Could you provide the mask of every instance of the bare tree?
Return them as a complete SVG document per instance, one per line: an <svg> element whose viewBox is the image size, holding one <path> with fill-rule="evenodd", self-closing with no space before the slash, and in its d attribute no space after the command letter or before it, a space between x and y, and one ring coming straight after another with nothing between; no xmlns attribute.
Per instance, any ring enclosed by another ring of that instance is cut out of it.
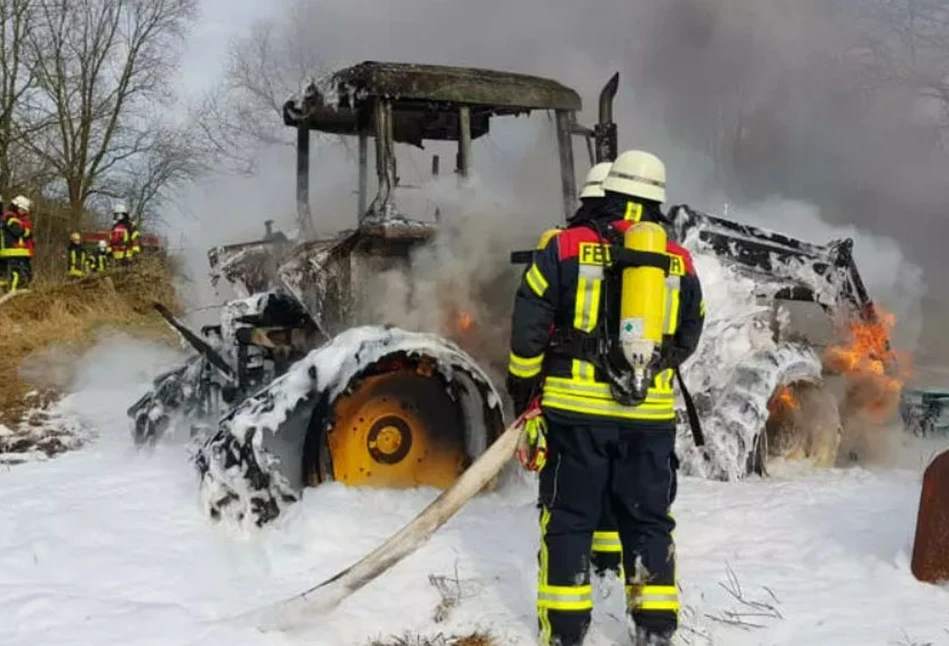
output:
<svg viewBox="0 0 949 646"><path fill-rule="evenodd" d="M871 56L867 64L872 74L873 88L902 87L915 93L921 100L930 102L936 109L938 127L949 137L949 6L942 0L877 0L871 3L865 19L866 25L864 30L866 47Z"/></svg>
<svg viewBox="0 0 949 646"><path fill-rule="evenodd" d="M175 52L180 51L184 30L196 14L196 0L34 0L33 27L27 31L37 91L31 102L32 111L42 114L49 126L23 134L32 151L54 168L61 181L75 223L79 220L89 197L114 195L136 168L148 168L168 141L166 127L154 118L158 107L168 106L172 97L170 81L177 64Z"/></svg>
<svg viewBox="0 0 949 646"><path fill-rule="evenodd" d="M288 99L302 92L305 86L326 74L326 67L307 27L315 19L308 13L316 10L308 1L299 0L280 18L262 20L256 23L248 34L232 43L224 79L220 86L207 96L203 105L203 134L218 155L230 161L232 166L240 172L251 173L255 168L255 154L263 147L293 144L296 135L282 124L282 107Z"/></svg>
<svg viewBox="0 0 949 646"><path fill-rule="evenodd" d="M21 186L30 182L34 174L29 172L30 164L14 164L10 156L16 156L15 150L19 134L30 132L35 125L27 122L19 109L25 96L34 87L34 78L29 61L28 41L31 22L31 13L35 4L35 0L0 0L0 188L5 193L12 186Z"/></svg>
<svg viewBox="0 0 949 646"><path fill-rule="evenodd" d="M191 127L156 127L142 143L142 151L120 169L110 174L108 183L98 190L90 201L98 204L108 199L121 199L128 206L131 217L137 222L159 221L159 211L184 184L205 173L208 169L210 156L195 144L196 136L193 123Z"/></svg>

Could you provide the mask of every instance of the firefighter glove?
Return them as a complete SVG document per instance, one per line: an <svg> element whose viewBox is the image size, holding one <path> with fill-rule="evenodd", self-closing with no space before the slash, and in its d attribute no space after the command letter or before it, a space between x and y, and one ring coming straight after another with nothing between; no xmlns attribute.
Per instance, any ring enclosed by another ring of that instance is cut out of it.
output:
<svg viewBox="0 0 949 646"><path fill-rule="evenodd" d="M519 461L524 468L530 471L540 471L546 462L547 452L547 443L546 439L547 425L539 405L539 400L535 399L529 406L528 410L522 416L522 428L517 447L516 454Z"/></svg>
<svg viewBox="0 0 949 646"><path fill-rule="evenodd" d="M507 392L511 397L515 416L519 416L527 410L531 403L532 398L539 389L541 384L541 377L521 378L509 373L508 372L506 383Z"/></svg>

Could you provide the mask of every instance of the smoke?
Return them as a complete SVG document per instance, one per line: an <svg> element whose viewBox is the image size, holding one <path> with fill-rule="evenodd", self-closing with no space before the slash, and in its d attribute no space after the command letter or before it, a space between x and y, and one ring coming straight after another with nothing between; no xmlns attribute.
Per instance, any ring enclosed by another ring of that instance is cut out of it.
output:
<svg viewBox="0 0 949 646"><path fill-rule="evenodd" d="M809 203L778 198L773 198L728 211L728 217L757 224L763 227L783 232L793 237L822 244L835 240L850 238L855 241L854 255L857 266L871 296L881 308L895 316L898 323L893 330L893 345L904 351L911 352L916 350L923 326L922 300L926 293L922 267L907 258L896 241L889 237L870 234L853 224L832 224L823 219L819 207Z"/></svg>
<svg viewBox="0 0 949 646"><path fill-rule="evenodd" d="M934 105L921 99L919 89L877 73L894 55L883 57L871 45L885 42L893 19L881 22L878 2L850 3L827 0L765 0L754 3L714 0L648 0L644 2L535 0L433 3L422 0L381 3L370 0L329 0L319 3L288 0L274 7L271 20L287 49L319 53L319 70L292 70L300 80L364 60L391 60L497 68L552 77L577 90L585 101L581 121L589 125L595 120L595 96L615 69L622 74L615 110L621 148L644 147L662 155L668 166L670 202L686 202L698 208L781 230L817 243L841 236L855 237L855 252L872 296L898 315L898 343L911 349L918 339L931 344L937 337L923 329L921 297L943 298L941 283L923 284L923 274L940 266L939 242L949 226L937 216L949 201L943 181L949 162L939 147ZM490 134L474 143L474 165L478 183L477 204L466 204L463 258L479 245L478 221L498 227L497 240L506 251L488 256L496 261L512 248L504 233L510 226L532 228L533 236L561 218L553 129L545 114L528 119L497 119ZM288 230L294 223L294 156L291 147L267 151L258 178L217 184L198 212L202 251L195 266L207 267L202 247L259 232L267 216ZM315 220L324 232L356 225L356 168L354 148L323 139L313 149L311 198ZM431 154L438 152L447 168L455 153L450 146L428 145L425 151L401 149L398 170L404 186L426 184ZM396 193L396 201L406 213L414 213L412 188ZM579 140L575 148L578 177L586 170L586 153ZM527 220L515 220L518 204L532 204ZM276 89L277 103L300 86ZM452 209L452 199L442 195L440 209ZM420 210L433 212L431 199ZM943 348L926 348L928 357Z"/></svg>
<svg viewBox="0 0 949 646"><path fill-rule="evenodd" d="M185 356L184 348L179 348L177 352L166 343L150 340L109 329L99 331L90 347L79 348L63 344L53 344L28 355L20 364L19 375L24 381L41 390L50 389L56 392L72 393L94 389L106 391L127 387L129 383L148 384L154 375L172 367ZM127 405L123 401L121 409Z"/></svg>
<svg viewBox="0 0 949 646"><path fill-rule="evenodd" d="M375 275L366 286L366 310L359 315L364 321L438 333L452 339L478 360L496 383L503 383L506 370L511 307L521 273L510 263L510 251L534 248L541 230L556 223L557 218L513 194L494 193L477 179L458 190L453 179L442 179L432 183L429 194L439 203L439 228L433 242L416 250L406 268L394 269Z"/></svg>

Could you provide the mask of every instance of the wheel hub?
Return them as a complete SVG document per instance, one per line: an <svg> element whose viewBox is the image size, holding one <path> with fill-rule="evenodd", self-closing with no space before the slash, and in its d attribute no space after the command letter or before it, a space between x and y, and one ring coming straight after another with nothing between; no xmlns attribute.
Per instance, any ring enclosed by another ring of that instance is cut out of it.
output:
<svg viewBox="0 0 949 646"><path fill-rule="evenodd" d="M330 459L320 464L320 481L335 480L349 485L399 488L420 486L449 487L462 471L467 459L463 424L459 406L448 394L442 381L432 374L420 370L400 369L364 378L354 385L352 391L336 400L332 410L333 426L327 431L325 447Z"/></svg>
<svg viewBox="0 0 949 646"><path fill-rule="evenodd" d="M407 456L411 448L412 442L411 430L404 419L390 415L377 420L370 429L367 439L367 448L370 455L375 461L381 464L397 464Z"/></svg>

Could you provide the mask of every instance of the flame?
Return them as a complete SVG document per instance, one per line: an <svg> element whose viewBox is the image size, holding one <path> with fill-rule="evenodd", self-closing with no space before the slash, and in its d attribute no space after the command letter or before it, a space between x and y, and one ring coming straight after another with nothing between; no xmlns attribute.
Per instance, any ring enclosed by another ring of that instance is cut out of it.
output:
<svg viewBox="0 0 949 646"><path fill-rule="evenodd" d="M459 331L463 333L469 332L472 328L473 320L471 316L468 312L462 311L457 314L456 325Z"/></svg>
<svg viewBox="0 0 949 646"><path fill-rule="evenodd" d="M849 383L852 392L859 392L860 407L871 413L883 416L892 411L897 402L905 380L910 375L909 357L900 356L890 347L889 340L897 319L893 314L877 309L875 320L869 321L858 320L850 321L844 331L844 341L840 344L829 346L824 353L823 362L825 370L843 375Z"/></svg>
<svg viewBox="0 0 949 646"><path fill-rule="evenodd" d="M781 412L787 412L799 409L799 404L790 388L786 386L782 386L775 394L768 406L772 415Z"/></svg>

